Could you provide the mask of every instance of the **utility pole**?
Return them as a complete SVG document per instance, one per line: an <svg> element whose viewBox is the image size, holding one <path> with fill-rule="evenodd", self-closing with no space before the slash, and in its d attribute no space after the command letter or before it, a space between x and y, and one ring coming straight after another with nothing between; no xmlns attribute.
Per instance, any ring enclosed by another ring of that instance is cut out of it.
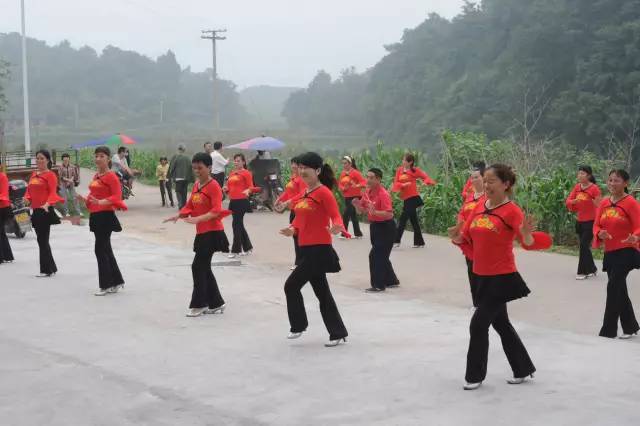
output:
<svg viewBox="0 0 640 426"><path fill-rule="evenodd" d="M164 121L164 100L160 100L160 123L163 123Z"/></svg>
<svg viewBox="0 0 640 426"><path fill-rule="evenodd" d="M21 15L22 37L22 65L23 87L23 97L24 117L23 121L24 127L24 140L25 150L28 154L31 150L30 126L29 109L29 101L28 82L27 59L26 34L25 23L25 9L24 0L21 0ZM27 166L30 166L30 156L27 154Z"/></svg>
<svg viewBox="0 0 640 426"><path fill-rule="evenodd" d="M219 103L216 92L217 74L217 62L216 41L221 40L226 40L226 36L220 36L219 33L225 33L228 31L225 29L218 30L202 30L201 39L212 40L212 49L213 57L212 70L213 92L213 101L214 123L216 129L220 129L220 124Z"/></svg>

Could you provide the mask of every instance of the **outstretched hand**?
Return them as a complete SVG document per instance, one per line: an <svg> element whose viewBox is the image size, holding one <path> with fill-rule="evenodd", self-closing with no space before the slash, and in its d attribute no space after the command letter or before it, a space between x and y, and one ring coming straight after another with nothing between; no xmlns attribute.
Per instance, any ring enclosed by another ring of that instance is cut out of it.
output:
<svg viewBox="0 0 640 426"><path fill-rule="evenodd" d="M178 215L167 218L168 219L163 220L162 224L163 223L166 223L171 222L176 223L180 218L180 216Z"/></svg>
<svg viewBox="0 0 640 426"><path fill-rule="evenodd" d="M342 233L344 229L345 228L341 225L337 224L333 224L333 225L329 227L329 231L334 235L337 235Z"/></svg>
<svg viewBox="0 0 640 426"><path fill-rule="evenodd" d="M602 230L598 232L598 235L597 235L600 240L611 240L612 238L612 236L606 230Z"/></svg>
<svg viewBox="0 0 640 426"><path fill-rule="evenodd" d="M295 234L295 230L292 228L288 227L288 228L281 229L279 232L280 234L286 237L293 237Z"/></svg>
<svg viewBox="0 0 640 426"><path fill-rule="evenodd" d="M634 245L640 242L640 237L637 236L632 234L628 234L630 235L625 239L622 242L626 244L632 244Z"/></svg>
<svg viewBox="0 0 640 426"><path fill-rule="evenodd" d="M520 228L520 232L524 235L529 235L536 230L537 220L532 216L526 216L524 219Z"/></svg>

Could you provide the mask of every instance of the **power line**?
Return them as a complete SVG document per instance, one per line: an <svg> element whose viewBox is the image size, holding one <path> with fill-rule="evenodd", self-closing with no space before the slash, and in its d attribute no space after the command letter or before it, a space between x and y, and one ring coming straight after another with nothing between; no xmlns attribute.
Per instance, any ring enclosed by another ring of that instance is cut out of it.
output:
<svg viewBox="0 0 640 426"><path fill-rule="evenodd" d="M217 59L216 42L219 41L226 40L226 36L220 36L219 33L226 33L227 29L219 29L217 30L202 30L201 39L212 40L212 72L213 94L213 102L214 124L216 129L220 129L219 101L216 93L218 76L217 71Z"/></svg>

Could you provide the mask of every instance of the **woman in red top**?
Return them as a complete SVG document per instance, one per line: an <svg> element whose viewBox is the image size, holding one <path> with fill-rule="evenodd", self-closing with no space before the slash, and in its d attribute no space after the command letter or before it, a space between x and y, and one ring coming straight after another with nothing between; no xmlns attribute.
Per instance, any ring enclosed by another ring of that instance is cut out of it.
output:
<svg viewBox="0 0 640 426"><path fill-rule="evenodd" d="M370 226L370 236L372 248L369 254L370 282L372 286L364 291L374 293L385 291L388 288L399 287L399 282L391 262L390 257L394 242L396 227L393 215L393 207L390 195L381 184L383 173L379 168L371 168L367 174L367 189L360 201L354 201L354 204L360 213L367 213Z"/></svg>
<svg viewBox="0 0 640 426"><path fill-rule="evenodd" d="M453 236L453 241L458 244L467 243L472 246L473 271L476 276L475 282L477 307L470 324L470 339L467 357L466 382L464 388L468 390L477 389L486 377L489 343L488 331L491 325L496 330L502 341L503 348L514 374L514 378L507 381L511 384L519 384L535 372L535 368L522 342L509 320L506 303L528 295L530 291L516 268L513 250L513 239L518 239L525 248L533 249L534 245L533 226L530 218L525 218L522 211L510 198L516 177L511 168L501 164L494 164L485 171L484 180L487 201L477 205L474 211L468 217L460 233Z"/></svg>
<svg viewBox="0 0 640 426"><path fill-rule="evenodd" d="M187 223L196 224L196 235L193 248L195 254L192 266L193 290L188 317L196 317L206 314L223 313L226 306L219 290L217 282L211 268L211 260L215 252L229 252L229 244L221 220L231 212L222 208L222 191L217 181L210 176L210 168L212 164L212 157L206 153L196 153L192 160L192 168L197 180L193 187L191 195L185 207L180 210L179 215L169 218L165 222L171 221L175 223L178 219L182 219Z"/></svg>
<svg viewBox="0 0 640 426"><path fill-rule="evenodd" d="M603 337L616 338L619 319L624 333L620 338L627 339L637 334L640 329L628 293L626 280L629 273L634 269L640 268L640 253L637 248L640 241L640 204L628 193L629 175L625 170L614 170L609 174L607 186L611 196L602 201L597 209L593 231L596 238L594 245L598 248L603 242L605 253L603 261L603 270L607 272L608 279L606 304L603 322L599 335Z"/></svg>
<svg viewBox="0 0 640 426"><path fill-rule="evenodd" d="M596 210L601 200L601 192L597 184L590 166L580 166L577 177L578 182L571 192L566 201L566 205L569 210L577 213L576 231L579 237L580 247L578 269L576 277L577 280L584 280L597 274L597 268L594 262L591 247L593 239L593 228Z"/></svg>
<svg viewBox="0 0 640 426"><path fill-rule="evenodd" d="M6 174L0 171L0 264L7 262L13 262L14 258L5 230L5 224L12 216L11 202L9 196L9 182Z"/></svg>
<svg viewBox="0 0 640 426"><path fill-rule="evenodd" d="M232 223L233 233L233 240L230 258L234 258L237 255L246 255L251 254L253 248L248 234L244 225L244 215L251 210L250 204L248 198L251 193L257 193L261 191L260 187L255 187L252 175L250 171L246 169L246 160L243 154L236 154L234 157L234 170L229 174L224 191L228 194L230 201L229 208L233 213L233 219Z"/></svg>
<svg viewBox="0 0 640 426"><path fill-rule="evenodd" d="M358 217L356 210L353 204L353 200L360 200L363 190L366 186L367 182L357 168L355 161L351 156L344 156L342 160L343 168L338 181L338 186L340 191L344 198L345 207L342 218L345 227L348 231L349 221L353 222L354 236L357 240L363 235L360 229Z"/></svg>
<svg viewBox="0 0 640 426"><path fill-rule="evenodd" d="M289 207L290 200L294 199L303 194L307 186L299 175L297 157L291 158L291 173L290 180L287 184L283 193L278 199L274 208L277 212L282 213ZM297 234L293 236L294 243L295 259L294 266L290 269L295 270L295 266L299 265L300 258L298 240ZM290 209L289 223L292 224L295 218L295 213L293 209Z"/></svg>
<svg viewBox="0 0 640 426"><path fill-rule="evenodd" d="M454 235L458 234L471 214L475 211L476 207L486 201L486 197L484 191L484 167L473 170L469 179L472 184L470 192L469 190L457 217L457 225L449 229L450 235ZM471 245L463 243L459 246L466 260L468 276L473 305L474 307L478 306L476 298L476 276L473 271L473 251Z"/></svg>
<svg viewBox="0 0 640 426"><path fill-rule="evenodd" d="M332 246L332 236L345 232L338 206L332 191L335 184L335 178L331 167L324 163L318 154L309 152L298 157L300 175L307 186L305 193L290 202L296 215L295 219L291 226L279 232L288 237L298 234L300 250L300 263L289 276L285 284L285 291L290 327L289 339L298 339L308 326L308 322L301 290L306 283L310 283L319 302L324 323L330 335L330 340L325 346L332 347L346 341L347 332L329 288L326 274L339 272L341 270L338 256Z"/></svg>
<svg viewBox="0 0 640 426"><path fill-rule="evenodd" d="M94 161L97 171L89 185L89 193L86 198L78 194L77 197L84 202L90 213L89 222L89 229L94 234L95 240L94 249L98 266L99 288L95 295L100 296L116 293L123 287L125 283L114 255L111 243L111 236L113 232L121 232L122 228L114 210L126 210L127 208L122 199L120 180L115 172L111 171L109 165L111 157L111 150L105 146L98 146L94 152Z"/></svg>
<svg viewBox="0 0 640 426"><path fill-rule="evenodd" d="M57 272L57 267L53 258L49 241L51 225L60 224L60 220L53 208L55 204L65 201L57 194L58 184L58 180L56 174L50 170L51 162L51 154L46 150L39 150L36 154L36 160L37 170L31 175L25 196L26 203L30 204L33 213L31 218L33 227L36 233L39 248L40 266L40 274L36 277L50 277Z"/></svg>
<svg viewBox="0 0 640 426"><path fill-rule="evenodd" d="M461 195L462 195L463 203L468 198L470 194L473 194L474 190L474 186L473 181L471 175L466 182L464 186ZM482 170L486 169L486 163L483 161L477 161L472 164L471 172L478 170L482 169Z"/></svg>
<svg viewBox="0 0 640 426"><path fill-rule="evenodd" d="M417 183L420 179L426 185L435 185L436 182L430 178L427 174L417 167L415 167L415 157L411 154L406 154L403 158L402 166L397 169L392 188L392 191L398 192L404 204L402 213L400 217L395 242L396 247L400 246L401 240L408 220L411 222L414 234L414 248L421 248L425 246L417 214L417 209L425 204L418 192Z"/></svg>

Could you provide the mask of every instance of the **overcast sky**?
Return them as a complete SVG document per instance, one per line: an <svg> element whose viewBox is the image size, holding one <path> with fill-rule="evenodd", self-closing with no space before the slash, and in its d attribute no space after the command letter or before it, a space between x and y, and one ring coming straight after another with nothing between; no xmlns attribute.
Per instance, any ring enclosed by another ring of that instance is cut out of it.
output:
<svg viewBox="0 0 640 426"><path fill-rule="evenodd" d="M154 58L170 49L175 53L180 64L199 71L211 66L211 43L199 38L201 29L226 28L228 39L218 43L218 67L220 76L234 81L241 87L262 84L286 86L306 86L320 68L335 75L342 69L352 65L361 71L375 64L385 53L383 45L399 41L405 28L412 28L424 20L429 12L436 12L450 19L460 11L462 0L231 0L25 0L27 12L27 35L55 44L67 38L74 47L89 45L99 51L109 44L128 50L134 50ZM0 0L0 32L20 31L20 0Z"/></svg>

